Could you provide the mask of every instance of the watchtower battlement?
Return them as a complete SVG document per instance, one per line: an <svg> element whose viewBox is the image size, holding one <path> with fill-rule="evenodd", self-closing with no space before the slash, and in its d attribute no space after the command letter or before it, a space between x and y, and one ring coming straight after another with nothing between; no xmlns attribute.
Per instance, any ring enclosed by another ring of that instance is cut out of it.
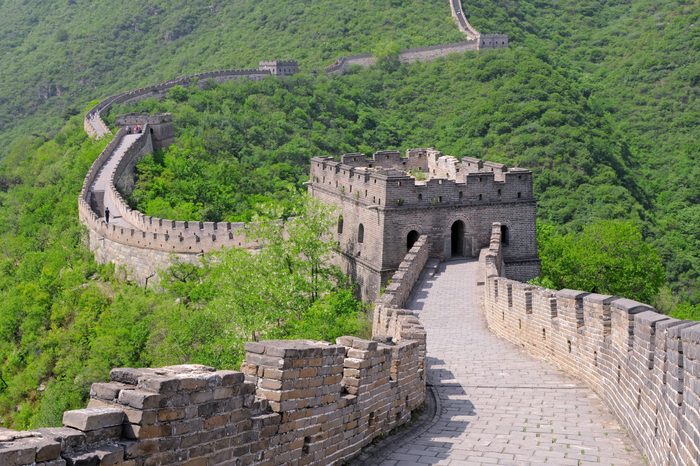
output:
<svg viewBox="0 0 700 466"><path fill-rule="evenodd" d="M534 202L532 187L532 172L521 168L509 168L503 164L485 161L469 157L459 160L455 157L443 155L439 150L421 148L408 150L404 158L399 151L378 151L371 157L355 153L342 155L339 162L331 157L313 157L311 164L311 184L317 189L336 191L342 196L347 196L359 204L382 206L386 208L418 208L429 205L442 204L453 206L463 204L517 202Z"/></svg>
<svg viewBox="0 0 700 466"><path fill-rule="evenodd" d="M339 265L360 284L364 299L373 299L399 265L404 255L421 234L430 236L430 254L441 259L456 257L476 257L479 250L489 245L491 224L497 220L504 226L506 271L512 278L526 280L538 275L539 271L535 233L535 217L536 203L532 188L532 171L520 168L510 168L503 164L466 157L459 159L432 148L408 149L404 157L399 151L377 151L370 158L360 153L342 154L338 160L330 157L313 157L311 163L309 189L310 194L337 208L339 213L336 234L340 250Z"/></svg>

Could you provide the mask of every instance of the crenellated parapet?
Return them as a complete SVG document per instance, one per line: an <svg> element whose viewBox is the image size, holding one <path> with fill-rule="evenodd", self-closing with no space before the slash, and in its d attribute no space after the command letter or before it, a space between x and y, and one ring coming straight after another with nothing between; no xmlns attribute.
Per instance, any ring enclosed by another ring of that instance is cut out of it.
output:
<svg viewBox="0 0 700 466"><path fill-rule="evenodd" d="M272 75L290 75L298 72L298 65L293 61L261 61L259 69L245 69L221 70L188 75L164 82L128 91L105 98L93 107L86 115L84 119L84 129L90 136L99 138L111 132L109 128L102 119L102 115L108 112L114 105L128 103L149 98L161 98L172 88L176 86L189 86L195 84L203 84L209 81L224 82L236 79L248 79L259 80Z"/></svg>
<svg viewBox="0 0 700 466"><path fill-rule="evenodd" d="M146 216L140 212L130 208L117 188L118 181L128 169L133 171L133 166L146 147L149 151L151 146L149 127L146 122L144 129L120 156L111 173L105 174L105 165L118 147L123 144L127 131L123 128L116 134L114 139L100 155L86 176L79 200L79 215L81 220L95 234L105 239L127 246L176 254L199 254L217 249L235 247L256 248L260 245L254 240L248 239L246 235L247 225L240 223L216 222L181 222ZM112 222L108 223L104 215L104 205L97 198L106 194L96 190L95 181L98 173L107 176L106 190L112 200ZM124 222L115 222L120 217Z"/></svg>
<svg viewBox="0 0 700 466"><path fill-rule="evenodd" d="M79 217L89 230L88 244L99 262L112 262L125 268L129 277L145 284L159 271L177 260L196 263L200 254L224 248L239 247L256 250L259 246L258 242L247 235L248 227L242 223L220 222L187 222L148 216L130 207L123 196L131 193L135 180L135 166L144 155L166 147L175 142L171 114L153 115L131 113L116 117L116 124L120 129L92 165L85 179L79 198ZM101 117L114 106L147 98L162 98L172 87L201 84L211 80L219 82L244 78L257 80L267 76L287 76L298 72L296 61L278 61L261 62L259 70L228 70L197 74L134 90L106 98L89 111L84 120L84 129L92 137L101 137L111 132ZM106 214L109 209L111 219L109 223Z"/></svg>
<svg viewBox="0 0 700 466"><path fill-rule="evenodd" d="M509 168L505 165L467 157L460 160L451 156L446 156L434 149L409 149L404 158L399 151L378 151L371 158L360 154L345 154L340 157L340 161L327 157L313 157L311 163L311 186L347 197L362 205L381 207L385 209L400 209L419 208L437 204L446 205L459 205L516 202L533 202L532 173L528 170L517 168Z"/></svg>
<svg viewBox="0 0 700 466"><path fill-rule="evenodd" d="M402 314L401 325L375 332L375 341L344 335L334 344L305 340L249 342L245 346L245 358L240 371L221 370L199 365L184 365L155 368L116 368L111 371L109 381L92 384L88 408L63 413L63 427L24 432L0 429L0 464L4 466L129 465L165 464L172 465L339 465L358 454L363 447L410 421L412 412L423 405L426 395L425 358L425 331L415 315ZM425 264L424 237L406 257L404 275L396 278L409 292Z"/></svg>
<svg viewBox="0 0 700 466"><path fill-rule="evenodd" d="M700 457L700 371L700 323L678 320L659 313L649 305L625 298L573 290L551 290L502 277L499 267L501 256L501 225L494 225L490 246L483 250L480 258L483 277L483 307L489 327L497 334L523 347L536 356L549 361L588 384L605 402L653 465L695 465Z"/></svg>
<svg viewBox="0 0 700 466"><path fill-rule="evenodd" d="M430 256L442 259L454 257L477 257L481 248L490 242L492 222L501 222L504 236L503 269L509 277L526 280L538 276L539 268L535 232L535 200L532 187L532 173L528 170L468 157L458 159L431 148L408 149L404 157L399 151L378 151L370 157L355 153L342 155L339 159L315 156L311 161L309 193L323 202L335 206L339 214L336 236L340 254L339 265L360 284L364 297L373 300L380 289L398 268L406 253L420 235L428 235Z"/></svg>

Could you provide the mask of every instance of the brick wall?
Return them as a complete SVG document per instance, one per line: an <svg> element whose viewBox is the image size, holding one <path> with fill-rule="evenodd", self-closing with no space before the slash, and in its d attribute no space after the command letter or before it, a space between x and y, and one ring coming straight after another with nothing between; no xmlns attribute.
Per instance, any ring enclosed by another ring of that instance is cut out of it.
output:
<svg viewBox="0 0 700 466"><path fill-rule="evenodd" d="M157 368L118 368L111 371L109 382L92 384L88 408L63 413L63 427L23 432L0 428L0 465L4 466L211 465L320 465L339 464L356 455L373 440L410 421L412 411L422 406L426 396L425 373L425 330L411 311L392 309L373 331L374 342L349 336L339 337L334 344L302 340L250 342L245 345L246 356L240 372L219 370L200 365L186 365ZM427 260L427 238L421 237L408 254L384 303L402 306Z"/></svg>
<svg viewBox="0 0 700 466"><path fill-rule="evenodd" d="M196 222L178 221L147 216L136 210L131 209L122 196L133 189L135 164L145 154L167 146L175 140L170 115L127 114L117 118L117 125L122 126L141 125L144 129L143 134L126 151L118 163L108 188L117 205L118 214L134 227L123 227L106 223L102 218L102 200L105 192L91 192L91 186L100 171L121 143L126 132L122 127L94 162L86 176L79 198L79 217L89 230L89 245L99 262L113 262L126 268L129 277L142 283L170 263L162 259L169 255L188 262L196 262L199 254L222 248L241 247L252 249L259 247L257 241L247 238L245 225L241 223L219 222ZM115 95L104 99L88 112L84 119L84 129L92 137L101 137L111 132L100 116L117 104L131 102L151 97L159 98L176 85L186 86L212 80L220 82L244 78L257 80L272 74L271 66L278 67L273 70L277 75L288 75L297 72L296 62L288 61L262 62L259 70L227 70L196 74Z"/></svg>
<svg viewBox="0 0 700 466"><path fill-rule="evenodd" d="M671 318L656 312L651 306L624 298L572 290L549 290L502 277L502 252L500 246L500 225L494 225L490 247L483 250L480 259L484 285L483 306L489 327L495 333L521 346L533 355L551 362L591 386L630 433L640 449L653 465L693 465L700 461L700 324Z"/></svg>

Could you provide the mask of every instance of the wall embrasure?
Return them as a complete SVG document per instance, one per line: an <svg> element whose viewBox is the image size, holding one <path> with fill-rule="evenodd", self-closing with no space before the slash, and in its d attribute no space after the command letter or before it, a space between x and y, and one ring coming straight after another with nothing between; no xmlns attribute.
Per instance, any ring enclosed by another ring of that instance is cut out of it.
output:
<svg viewBox="0 0 700 466"><path fill-rule="evenodd" d="M503 276L500 224L493 227L491 245L481 252L480 261L483 274L483 307L489 327L494 333L521 346L533 355L549 361L588 384L605 402L653 465L694 465L700 461L700 323L672 319L656 312L651 306L624 298L572 290L551 290L508 279Z"/></svg>

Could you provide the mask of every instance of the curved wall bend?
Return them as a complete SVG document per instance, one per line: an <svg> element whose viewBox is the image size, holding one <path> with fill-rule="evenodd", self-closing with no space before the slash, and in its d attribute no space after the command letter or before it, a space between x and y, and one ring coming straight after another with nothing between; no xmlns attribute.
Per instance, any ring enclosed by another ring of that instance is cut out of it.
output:
<svg viewBox="0 0 700 466"><path fill-rule="evenodd" d="M624 426L652 465L700 465L700 323L675 319L656 312L651 306L624 298L572 290L551 290L508 279L502 276L501 232L500 224L493 225L490 247L481 251L480 261L483 274L483 307L489 328L496 334L521 346L534 355L551 362L590 386L602 399Z"/></svg>
<svg viewBox="0 0 700 466"><path fill-rule="evenodd" d="M221 248L240 247L252 249L257 247L257 241L246 239L244 223L178 221L148 216L130 208L121 193L129 193L133 187L134 165L144 155L172 143L174 139L170 115L126 115L118 118L117 122L121 127L92 165L85 178L79 197L79 218L89 229L88 243L99 263L111 262L124 267L128 277L140 283L146 283L159 270L171 265L174 259L186 262L196 262L200 254ZM273 75L288 75L296 72L296 65L291 62L262 62L259 70L229 70L197 74L134 90L106 98L89 111L84 120L84 129L89 135L99 138L111 133L101 116L117 104L132 102L151 97L160 98L171 88L178 85L187 86L210 80L222 82L234 79L259 79ZM139 134L128 134L126 127L142 126ZM284 72L279 72L270 64L285 63ZM109 222L106 217L107 208L110 214Z"/></svg>

